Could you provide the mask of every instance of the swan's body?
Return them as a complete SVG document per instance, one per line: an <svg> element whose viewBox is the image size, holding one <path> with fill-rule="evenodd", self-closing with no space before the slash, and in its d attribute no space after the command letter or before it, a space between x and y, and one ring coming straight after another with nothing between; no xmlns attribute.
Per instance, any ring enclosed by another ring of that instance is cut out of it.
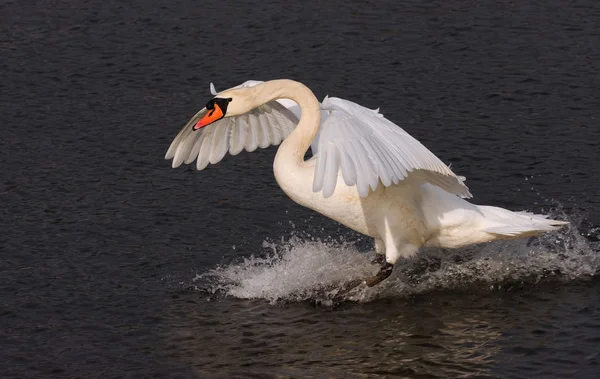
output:
<svg viewBox="0 0 600 379"><path fill-rule="evenodd" d="M214 100L224 101L223 120L209 125L211 112L204 109L195 116L173 141L165 158L173 160L174 167L197 160L198 169L220 161L226 152L237 154L245 147L249 151L282 141L274 160L274 173L278 184L289 197L299 204L314 210L356 231L374 238L377 254L384 254L388 265L392 265L401 257L412 257L422 246L456 247L502 239L524 237L555 229L564 222L546 219L546 216L472 204L462 198L471 196L461 177L456 176L449 168L417 141L377 112L345 100L326 98L321 105L310 90L301 83L288 80L275 80L248 87L243 85L218 93ZM290 110L293 105L275 103L277 99L292 99L301 111L301 117L295 129L296 118ZM313 143L313 158L305 161L303 156ZM209 128L194 132L191 127L196 123ZM322 123L322 113L329 118Z"/></svg>

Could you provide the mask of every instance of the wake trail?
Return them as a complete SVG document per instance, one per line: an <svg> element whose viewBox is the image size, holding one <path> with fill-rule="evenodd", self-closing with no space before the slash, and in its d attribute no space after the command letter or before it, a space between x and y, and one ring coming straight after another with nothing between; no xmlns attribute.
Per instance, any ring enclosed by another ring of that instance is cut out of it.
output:
<svg viewBox="0 0 600 379"><path fill-rule="evenodd" d="M534 284L544 280L560 280L567 281L589 278L600 272L600 242L596 242L600 236L600 228L593 228L583 233L579 229L580 222L563 214L561 218L566 219L572 223L558 231L523 240L501 241L458 249L425 249L412 259L398 262L391 277L374 287L368 288L364 284L345 294L342 300L368 302L383 298L400 297L436 290L478 289L495 290L512 286ZM194 278L196 288L205 292L243 299L264 299L272 303L309 301L330 305L340 300L337 295L340 288L350 280L372 276L379 268L370 264L374 251L365 254L359 250L354 242L324 241L294 235L281 243L263 242L263 252L226 265L219 266Z"/></svg>

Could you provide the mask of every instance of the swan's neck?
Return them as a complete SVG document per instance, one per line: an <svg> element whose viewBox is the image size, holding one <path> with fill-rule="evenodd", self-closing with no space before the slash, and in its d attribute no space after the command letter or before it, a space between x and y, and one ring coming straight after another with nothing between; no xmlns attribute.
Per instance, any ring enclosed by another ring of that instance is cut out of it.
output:
<svg viewBox="0 0 600 379"><path fill-rule="evenodd" d="M313 208L309 199L313 194L312 187L314 171L304 162L304 156L318 132L321 118L320 104L310 89L301 83L290 80L274 80L252 87L253 92L249 99L254 104L248 104L253 108L270 101L283 98L295 101L301 109L301 117L297 126L280 145L273 164L274 175L279 185L288 196L301 205Z"/></svg>
<svg viewBox="0 0 600 379"><path fill-rule="evenodd" d="M320 105L312 91L303 84L292 80L283 79L270 81L255 87L254 100L260 105L269 101L283 98L292 100L297 103L301 111L301 117L297 126L292 132L281 144L277 152L276 161L279 160L284 165L291 165L301 166L304 162L304 156L318 132L321 120Z"/></svg>

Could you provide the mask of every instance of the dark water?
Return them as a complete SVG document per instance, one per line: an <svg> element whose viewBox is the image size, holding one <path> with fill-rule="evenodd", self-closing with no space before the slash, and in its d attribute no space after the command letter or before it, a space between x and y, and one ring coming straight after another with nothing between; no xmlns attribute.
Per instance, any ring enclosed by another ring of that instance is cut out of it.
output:
<svg viewBox="0 0 600 379"><path fill-rule="evenodd" d="M0 253L0 377L16 377L346 378L429 377L596 378L600 362L600 283L594 275L600 270L600 164L600 5L595 1L488 1L320 2L108 1L0 1ZM345 303L331 305L329 294L320 289L325 282L370 271L371 242L291 202L276 185L271 170L275 148L230 158L200 173L184 168L173 170L162 155L183 123L207 101L209 81L221 89L252 79L292 78L306 83L320 98L330 93L377 109L406 129L467 178L476 203L543 212L572 221L571 227L543 238L482 246L454 251L427 251L416 261L407 263L379 288L355 291Z"/></svg>

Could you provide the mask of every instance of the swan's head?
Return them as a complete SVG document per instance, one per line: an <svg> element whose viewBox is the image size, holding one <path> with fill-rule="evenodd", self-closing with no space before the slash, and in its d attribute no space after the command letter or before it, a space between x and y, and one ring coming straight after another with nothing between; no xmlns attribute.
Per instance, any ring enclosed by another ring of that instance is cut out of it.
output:
<svg viewBox="0 0 600 379"><path fill-rule="evenodd" d="M254 107L249 100L251 95L251 88L235 88L220 93L206 104L207 113L194 125L193 129L196 130L211 124L225 117L235 117L247 113Z"/></svg>

